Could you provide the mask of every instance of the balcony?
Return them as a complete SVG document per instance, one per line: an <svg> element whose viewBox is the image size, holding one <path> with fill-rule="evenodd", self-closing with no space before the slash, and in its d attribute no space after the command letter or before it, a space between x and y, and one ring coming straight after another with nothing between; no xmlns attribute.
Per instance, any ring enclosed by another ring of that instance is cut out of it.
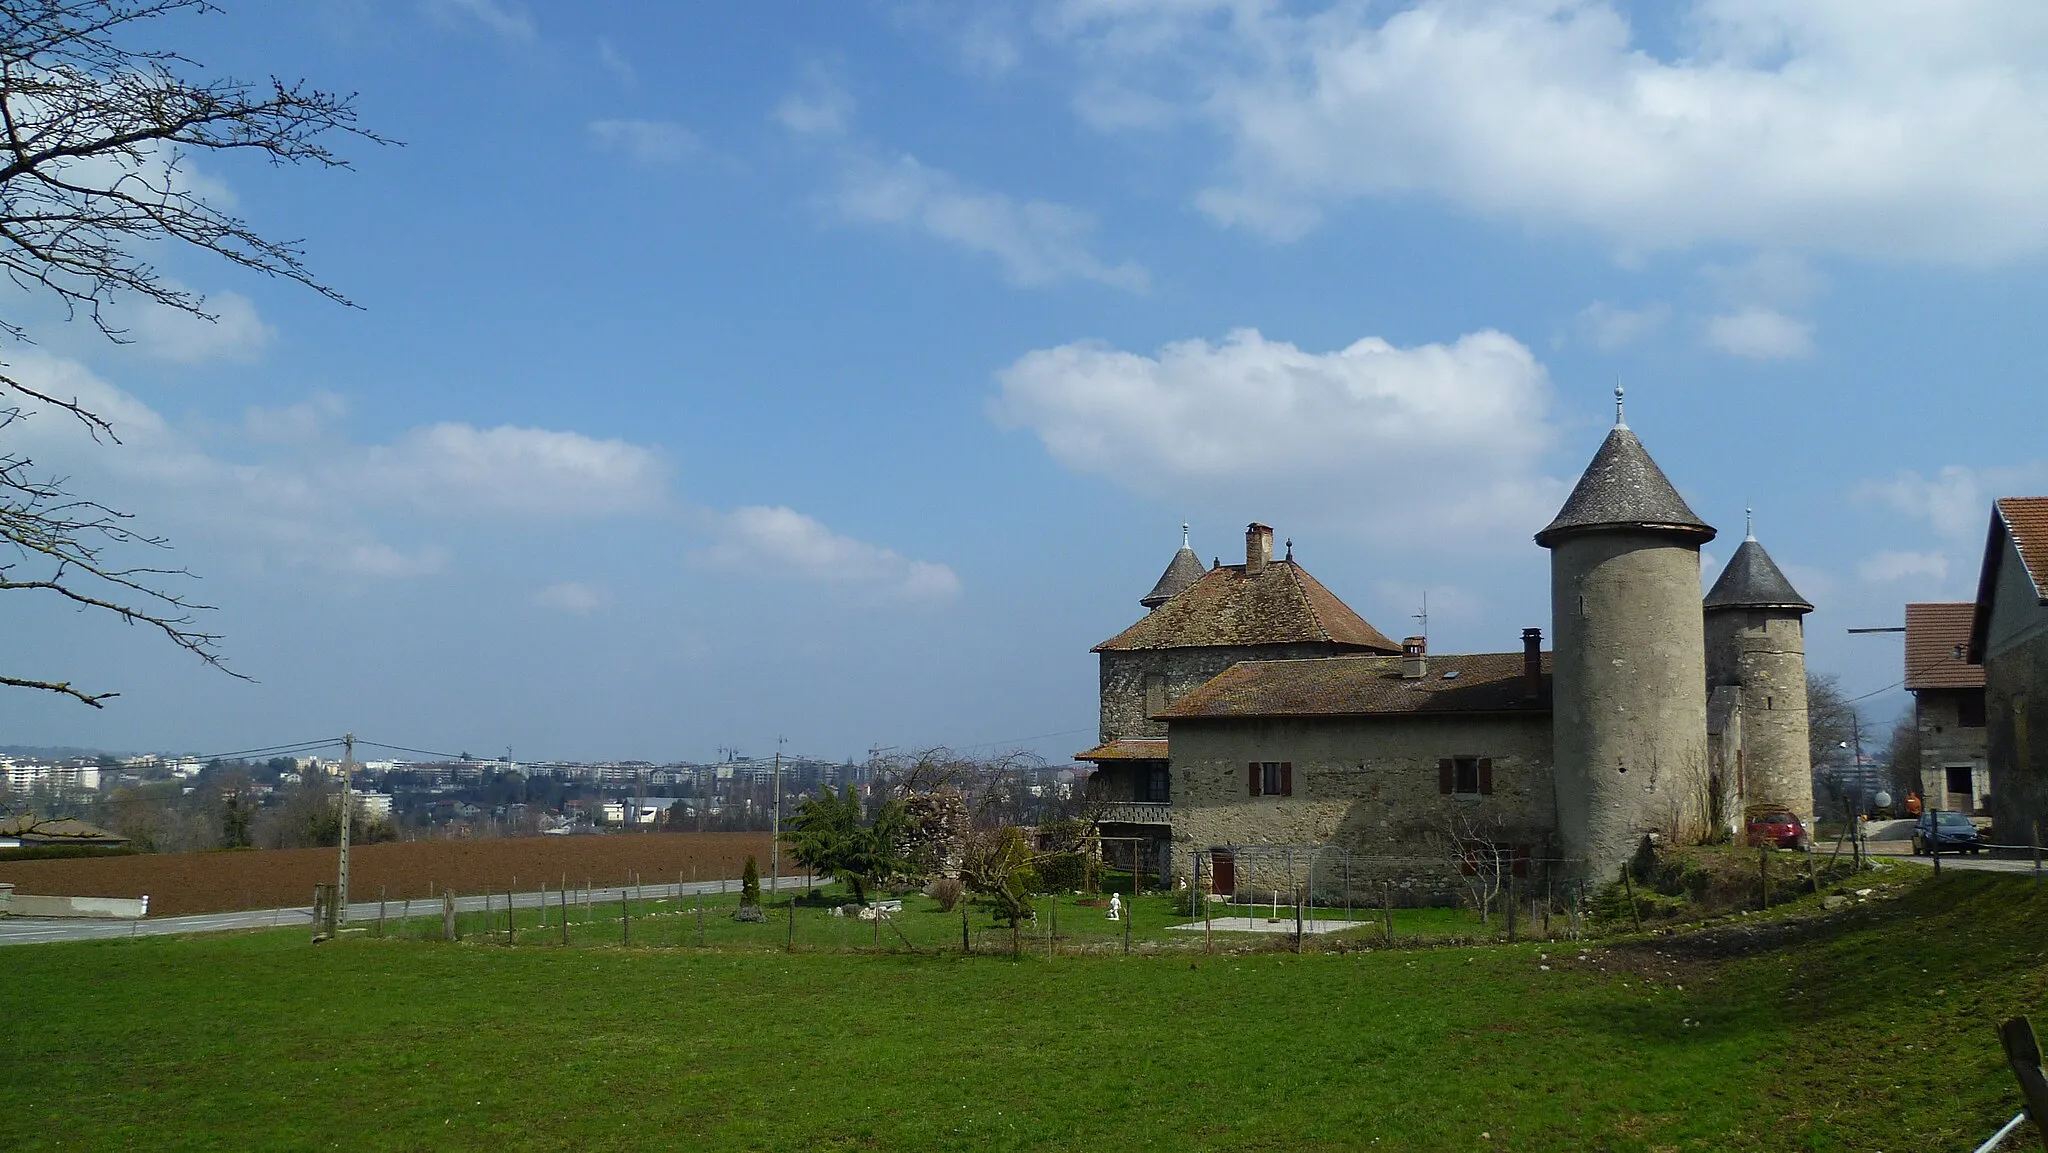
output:
<svg viewBox="0 0 2048 1153"><path fill-rule="evenodd" d="M1170 825L1170 802L1107 801L1099 802L1095 812L1095 820L1100 824L1139 824Z"/></svg>

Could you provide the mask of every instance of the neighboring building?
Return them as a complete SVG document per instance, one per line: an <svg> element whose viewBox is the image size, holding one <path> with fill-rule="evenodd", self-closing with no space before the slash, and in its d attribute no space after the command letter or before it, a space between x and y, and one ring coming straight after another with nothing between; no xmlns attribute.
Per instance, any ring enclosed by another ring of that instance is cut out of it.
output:
<svg viewBox="0 0 2048 1153"><path fill-rule="evenodd" d="M2040 702L2048 691L2048 497L1998 499L1994 504L1974 607L1967 659L1984 667L1986 743L1994 840L2009 844L2027 844L2048 812L2048 719Z"/></svg>
<svg viewBox="0 0 2048 1153"><path fill-rule="evenodd" d="M1905 688L1913 694L1919 758L1920 795L1927 806L1974 814L1983 814L1991 789L1987 742L1985 669L1967 659L1975 605L1970 602L1948 603L1908 603L1905 610Z"/></svg>
<svg viewBox="0 0 2048 1153"><path fill-rule="evenodd" d="M1752 536L1737 551L1711 596L1701 598L1699 548L1716 534L1692 512L1623 420L1617 421L1557 516L1535 538L1551 555L1554 653L1543 653L1541 628L1523 629L1521 651L1436 656L1420 636L1396 646L1287 557L1272 561L1272 529L1249 525L1245 564L1201 571L1186 543L1144 603L1149 615L1095 649L1100 659L1101 744L1076 757L1099 766L1088 793L1104 803L1103 829L1171 845L1173 872L1185 878L1206 857L1218 892L1268 888L1277 860L1298 885L1312 866L1324 891L1339 860L1353 883L1400 885L1410 900L1436 899L1458 888L1476 849L1498 860L1558 862L1565 878L1606 878L1650 834L1689 839L1736 824L1747 805L1791 808L1811 820L1802 617L1811 610ZM1709 685L1720 707L1710 734ZM1247 883L1245 863L1256 858L1261 876Z"/></svg>
<svg viewBox="0 0 2048 1153"><path fill-rule="evenodd" d="M128 845L129 839L74 818L42 819L27 815L0 819L0 849L65 845L110 848Z"/></svg>

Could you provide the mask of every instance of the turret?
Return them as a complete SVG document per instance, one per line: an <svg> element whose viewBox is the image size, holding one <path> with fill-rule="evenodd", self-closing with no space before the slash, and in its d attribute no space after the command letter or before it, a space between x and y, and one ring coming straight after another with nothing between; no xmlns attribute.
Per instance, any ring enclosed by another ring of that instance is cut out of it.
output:
<svg viewBox="0 0 2048 1153"><path fill-rule="evenodd" d="M1191 549L1189 541L1189 526L1184 522L1182 545L1150 592L1140 600L1141 605L1149 609L1156 608L1200 580L1205 571L1197 556Z"/></svg>
<svg viewBox="0 0 2048 1153"><path fill-rule="evenodd" d="M1700 547L1716 535L1686 504L1622 418L1622 389L1616 388L1617 421L1555 519L1534 538L1552 554L1554 776L1561 848L1573 871L1590 878L1608 878L1651 831L1683 839L1704 833L1711 787L1707 760L1704 632L1700 606Z"/></svg>
<svg viewBox="0 0 2048 1153"><path fill-rule="evenodd" d="M1814 609L1794 588L1751 532L1738 548L1703 601L1709 692L1729 686L1737 690L1739 754L1729 819L1738 821L1746 810L1764 807L1790 809L1811 825L1814 814L1810 764L1806 669L1804 661L1803 616Z"/></svg>

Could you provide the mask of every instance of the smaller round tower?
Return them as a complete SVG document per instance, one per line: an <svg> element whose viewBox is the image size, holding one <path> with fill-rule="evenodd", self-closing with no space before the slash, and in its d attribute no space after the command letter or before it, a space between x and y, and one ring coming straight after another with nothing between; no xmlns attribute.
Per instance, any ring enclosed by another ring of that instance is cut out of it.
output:
<svg viewBox="0 0 2048 1153"><path fill-rule="evenodd" d="M1206 571L1190 547L1188 524L1184 523L1182 545L1150 592L1140 599L1140 604L1147 609L1155 609L1200 580Z"/></svg>
<svg viewBox="0 0 2048 1153"><path fill-rule="evenodd" d="M1804 663L1803 616L1812 611L1752 533L1740 544L1703 602L1709 693L1732 687L1736 693L1736 773L1728 818L1738 822L1748 811L1766 807L1789 809L1811 825L1814 815L1810 757L1806 668Z"/></svg>

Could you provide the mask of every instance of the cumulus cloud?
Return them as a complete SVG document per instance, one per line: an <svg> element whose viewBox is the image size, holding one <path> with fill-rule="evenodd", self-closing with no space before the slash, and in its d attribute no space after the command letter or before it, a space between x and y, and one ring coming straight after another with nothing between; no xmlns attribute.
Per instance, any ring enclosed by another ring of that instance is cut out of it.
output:
<svg viewBox="0 0 2048 1153"><path fill-rule="evenodd" d="M567 581L551 584L535 592L529 602L535 606L568 613L572 615L588 616L608 604L609 596L599 587L581 582Z"/></svg>
<svg viewBox="0 0 2048 1153"><path fill-rule="evenodd" d="M389 445L365 446L337 481L369 499L406 505L425 513L569 516L647 511L663 501L668 469L654 450L617 439L597 439L575 432L502 426L484 429L461 423L448 422L411 430Z"/></svg>
<svg viewBox="0 0 2048 1153"><path fill-rule="evenodd" d="M1994 498L2038 491L2048 484L2048 462L2036 462L2019 466L1978 468L1960 465L1947 465L1928 478L1913 470L1902 470L1891 478L1864 480L1855 491L1858 498L1883 504L1913 520L1923 521L1943 536L1965 540L1980 536L1985 531Z"/></svg>
<svg viewBox="0 0 2048 1153"><path fill-rule="evenodd" d="M1602 301L1597 301L1580 311L1577 320L1597 349L1612 352L1632 344L1655 333L1669 321L1672 310L1667 303L1654 302L1632 310Z"/></svg>
<svg viewBox="0 0 2048 1153"><path fill-rule="evenodd" d="M1343 512L1362 527L1400 530L1440 538L1493 529L1534 532L1563 500L1563 484L1540 475L1540 460L1553 441L1548 374L1525 346L1503 333L1482 330L1446 344L1401 348L1371 337L1335 351L1315 354L1244 328L1215 343L1199 339L1176 342L1148 356L1086 342L1031 352L1000 372L990 414L1001 426L1032 430L1055 460L1077 472L1099 475L1153 497L1202 493Z"/></svg>
<svg viewBox="0 0 2048 1153"><path fill-rule="evenodd" d="M1491 4L1430 0L1399 6L1355 3L1305 11L1292 5L1154 0L1066 0L1038 23L1078 63L1077 108L1105 130L1197 123L1213 129L1225 148L1221 169L1196 202L1216 220L1291 239L1315 227L1327 209L1361 197L1434 194L1482 215L1587 231L1632 254L1715 243L1964 264L2017 260L2048 250L2048 6L1960 0L1935 14L1907 0L1825 4L1692 0L1670 23L1680 41L1661 57L1612 0L1540 0Z"/></svg>
<svg viewBox="0 0 2048 1153"><path fill-rule="evenodd" d="M449 25L468 24L476 25L504 38L523 41L534 39L535 29L532 19L521 7L496 0L424 0L423 8L437 20Z"/></svg>
<svg viewBox="0 0 2048 1153"><path fill-rule="evenodd" d="M696 555L699 562L713 568L869 590L896 599L925 602L951 600L960 593L960 582L950 566L907 558L887 548L835 533L815 519L786 507L751 506L737 509L716 519L716 542Z"/></svg>
<svg viewBox="0 0 2048 1153"><path fill-rule="evenodd" d="M296 444L316 439L348 413L348 405L343 397L323 391L290 405L277 407L251 406L244 411L243 432L252 439L263 443Z"/></svg>
<svg viewBox="0 0 2048 1153"><path fill-rule="evenodd" d="M676 123L635 119L606 119L591 122L588 127L594 143L603 150L620 152L644 163L663 164L678 163L700 150L701 143L694 133Z"/></svg>
<svg viewBox="0 0 2048 1153"><path fill-rule="evenodd" d="M1862 580L1872 583L1885 583L1920 578L1936 582L1944 580L1948 575L1949 561L1943 554L1932 552L1894 551L1879 551L1858 562L1857 573Z"/></svg>
<svg viewBox="0 0 2048 1153"><path fill-rule="evenodd" d="M1728 354L1754 360L1775 360L1803 358L1812 355L1814 325L1794 319L1772 309L1752 306L1730 313L1709 317L1705 323L1705 339L1709 346Z"/></svg>
<svg viewBox="0 0 2048 1153"><path fill-rule="evenodd" d="M841 136L850 129L855 110L855 100L842 84L822 66L814 64L806 70L805 82L799 90L788 94L775 109L775 119L791 132L806 136Z"/></svg>
<svg viewBox="0 0 2048 1153"><path fill-rule="evenodd" d="M997 261L1010 283L1031 288L1067 279L1082 279L1141 294L1149 289L1149 273L1132 262L1108 263L1090 249L1096 220L1088 213L1065 205L972 188L950 174L931 167L906 154L891 158L853 152L840 158L837 187L828 200L845 220L907 226Z"/></svg>
<svg viewBox="0 0 2048 1153"><path fill-rule="evenodd" d="M262 320L249 298L231 291L208 295L202 306L212 320L160 304L141 304L125 322L129 338L145 353L160 359L183 364L222 362L254 363L276 336L276 330Z"/></svg>

